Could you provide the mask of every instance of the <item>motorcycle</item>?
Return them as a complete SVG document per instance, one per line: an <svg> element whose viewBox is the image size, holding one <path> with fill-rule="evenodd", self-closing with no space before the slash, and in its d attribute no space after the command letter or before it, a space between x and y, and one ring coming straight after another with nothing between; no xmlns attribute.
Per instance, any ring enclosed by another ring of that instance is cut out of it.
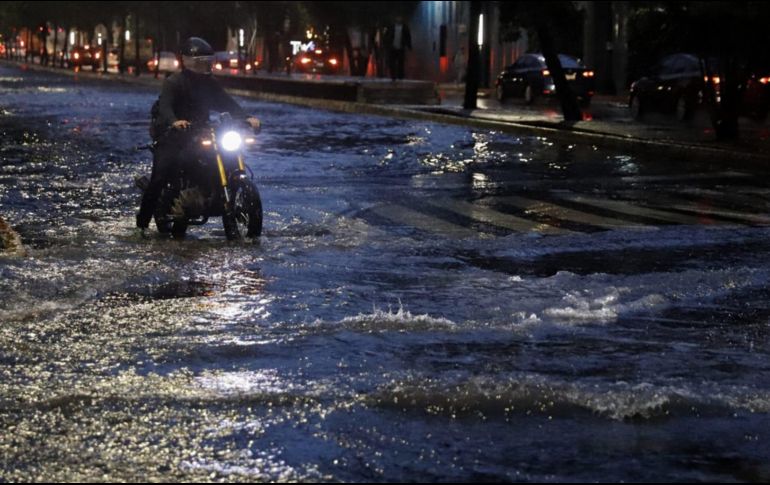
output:
<svg viewBox="0 0 770 485"><path fill-rule="evenodd" d="M179 168L176 176L163 187L154 216L157 229L161 234L169 234L176 238L183 238L189 226L205 225L210 217L221 217L227 240L237 240L260 237L262 231L263 215L261 198L253 179L253 174L243 161L243 150L256 142L252 130L236 122L226 113L222 113L214 120L203 126L191 126L193 149L189 152L195 154ZM149 184L149 177L143 176L136 180L137 187L144 192ZM156 142L148 147L152 150L156 146Z"/></svg>

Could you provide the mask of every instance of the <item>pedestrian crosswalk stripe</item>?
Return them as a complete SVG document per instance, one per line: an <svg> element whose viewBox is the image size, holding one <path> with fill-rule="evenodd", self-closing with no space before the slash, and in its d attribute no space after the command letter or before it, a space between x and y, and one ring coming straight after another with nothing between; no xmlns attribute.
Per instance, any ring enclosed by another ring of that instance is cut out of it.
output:
<svg viewBox="0 0 770 485"><path fill-rule="evenodd" d="M371 209L373 213L398 224L411 226L421 230L456 238L476 238L486 235L470 228L450 223L438 218L408 208L400 205L377 205Z"/></svg>
<svg viewBox="0 0 770 485"><path fill-rule="evenodd" d="M500 212L481 205L472 203L466 201L451 199L433 199L426 201L431 205L447 209L474 220L480 222L507 229L517 232L537 232L547 234L565 234L573 232L569 230L556 227L547 224L518 217Z"/></svg>
<svg viewBox="0 0 770 485"><path fill-rule="evenodd" d="M770 189L766 188L756 187L736 187L731 189L740 194L748 194L748 195L760 197L764 199L770 197Z"/></svg>
<svg viewBox="0 0 770 485"><path fill-rule="evenodd" d="M652 204L662 208L679 210L687 212L692 212L703 215L721 217L743 221L757 225L770 225L770 218L765 216L715 208L700 204L690 202L685 204L677 203L667 204L661 201L652 202Z"/></svg>
<svg viewBox="0 0 770 485"><path fill-rule="evenodd" d="M734 220L736 224L740 224L740 221L754 225L770 225L770 217L768 216L743 212L715 207L708 205L706 200L702 203L695 202L678 197L662 194L656 194L652 197L648 194L643 194L635 190L633 191L622 191L621 194L633 198L641 196L645 197L645 203L660 209L669 211L673 210L685 212L693 213L701 217L719 217Z"/></svg>
<svg viewBox="0 0 770 485"><path fill-rule="evenodd" d="M639 223L607 217L597 215L569 208L548 202L541 201L518 196L503 196L489 198L493 201L511 205L528 212L533 212L562 220L585 224L608 229L616 229L620 227L635 227L639 228L646 227L650 228L655 227Z"/></svg>
<svg viewBox="0 0 770 485"><path fill-rule="evenodd" d="M732 208L739 206L750 208L749 212L761 212L768 209L768 203L759 193L753 194L751 192L747 193L742 190L732 190L729 193L712 189L696 188L682 188L677 191L695 197L705 197L712 198L722 203L722 205L728 204ZM770 195L770 192L764 191L765 195Z"/></svg>
<svg viewBox="0 0 770 485"><path fill-rule="evenodd" d="M398 204L384 204L371 209L372 213L398 224L413 227L420 230L456 238L487 237L491 235L460 223L450 222L441 216L441 210L458 215L458 219L487 225L516 232L536 232L546 234L569 234L575 231L536 220L538 215L574 224L590 226L605 229L632 228L656 229L655 220L676 224L691 225L716 224L726 225L735 224L770 225L770 216L720 208L697 203L674 196L657 194L636 200L616 200L572 193L561 194L557 196L566 202L579 204L589 209L596 208L630 216L640 217L652 222L644 223L605 216L569 207L558 203L514 195L487 197L474 202L446 197L424 200L419 210ZM512 206L534 216L532 220L496 210L494 206L498 204ZM619 193L633 199L641 195L636 191L623 191ZM723 219L737 221L732 223Z"/></svg>
<svg viewBox="0 0 770 485"><path fill-rule="evenodd" d="M646 175L625 176L618 179L611 179L616 181L619 180L624 183L657 182L699 180L737 178L746 178L754 176L748 173L732 171L723 171L725 172L683 174L669 175Z"/></svg>
<svg viewBox="0 0 770 485"><path fill-rule="evenodd" d="M580 195L571 195L559 196L563 199L582 204L609 210L620 213L665 221L680 224L701 224L702 220L695 216L690 216L641 206L625 201L594 198Z"/></svg>

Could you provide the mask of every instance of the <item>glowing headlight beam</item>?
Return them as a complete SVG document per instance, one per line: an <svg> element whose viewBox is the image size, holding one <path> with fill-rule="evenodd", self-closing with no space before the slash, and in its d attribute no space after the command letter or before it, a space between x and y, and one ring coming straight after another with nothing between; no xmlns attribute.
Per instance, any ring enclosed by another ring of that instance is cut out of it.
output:
<svg viewBox="0 0 770 485"><path fill-rule="evenodd" d="M221 146L227 151L235 151L239 149L242 143L242 138L240 134L234 131L229 131L224 134L221 139Z"/></svg>

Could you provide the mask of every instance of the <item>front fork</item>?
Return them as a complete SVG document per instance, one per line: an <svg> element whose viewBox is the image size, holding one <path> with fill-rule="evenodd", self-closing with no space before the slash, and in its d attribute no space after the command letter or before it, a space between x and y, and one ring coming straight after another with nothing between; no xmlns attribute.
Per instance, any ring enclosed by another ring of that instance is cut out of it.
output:
<svg viewBox="0 0 770 485"><path fill-rule="evenodd" d="M215 150L218 169L219 170L220 178L225 198L226 205L228 212L231 208L231 201L228 186L227 176L223 160L216 143L213 144ZM238 160L239 169L243 172L245 172L245 167L242 155L238 154L237 160ZM212 138L216 141L216 135L212 130Z"/></svg>

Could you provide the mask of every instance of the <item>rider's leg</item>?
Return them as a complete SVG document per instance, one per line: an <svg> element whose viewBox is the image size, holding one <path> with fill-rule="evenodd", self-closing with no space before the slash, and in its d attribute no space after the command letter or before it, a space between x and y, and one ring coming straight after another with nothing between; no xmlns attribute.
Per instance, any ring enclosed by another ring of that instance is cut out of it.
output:
<svg viewBox="0 0 770 485"><path fill-rule="evenodd" d="M180 147L177 140L171 139L163 139L157 146L154 153L152 174L147 188L144 193L136 220L137 227L142 228L148 227L153 216L158 199L164 186L173 175L177 164L177 158L180 151Z"/></svg>

